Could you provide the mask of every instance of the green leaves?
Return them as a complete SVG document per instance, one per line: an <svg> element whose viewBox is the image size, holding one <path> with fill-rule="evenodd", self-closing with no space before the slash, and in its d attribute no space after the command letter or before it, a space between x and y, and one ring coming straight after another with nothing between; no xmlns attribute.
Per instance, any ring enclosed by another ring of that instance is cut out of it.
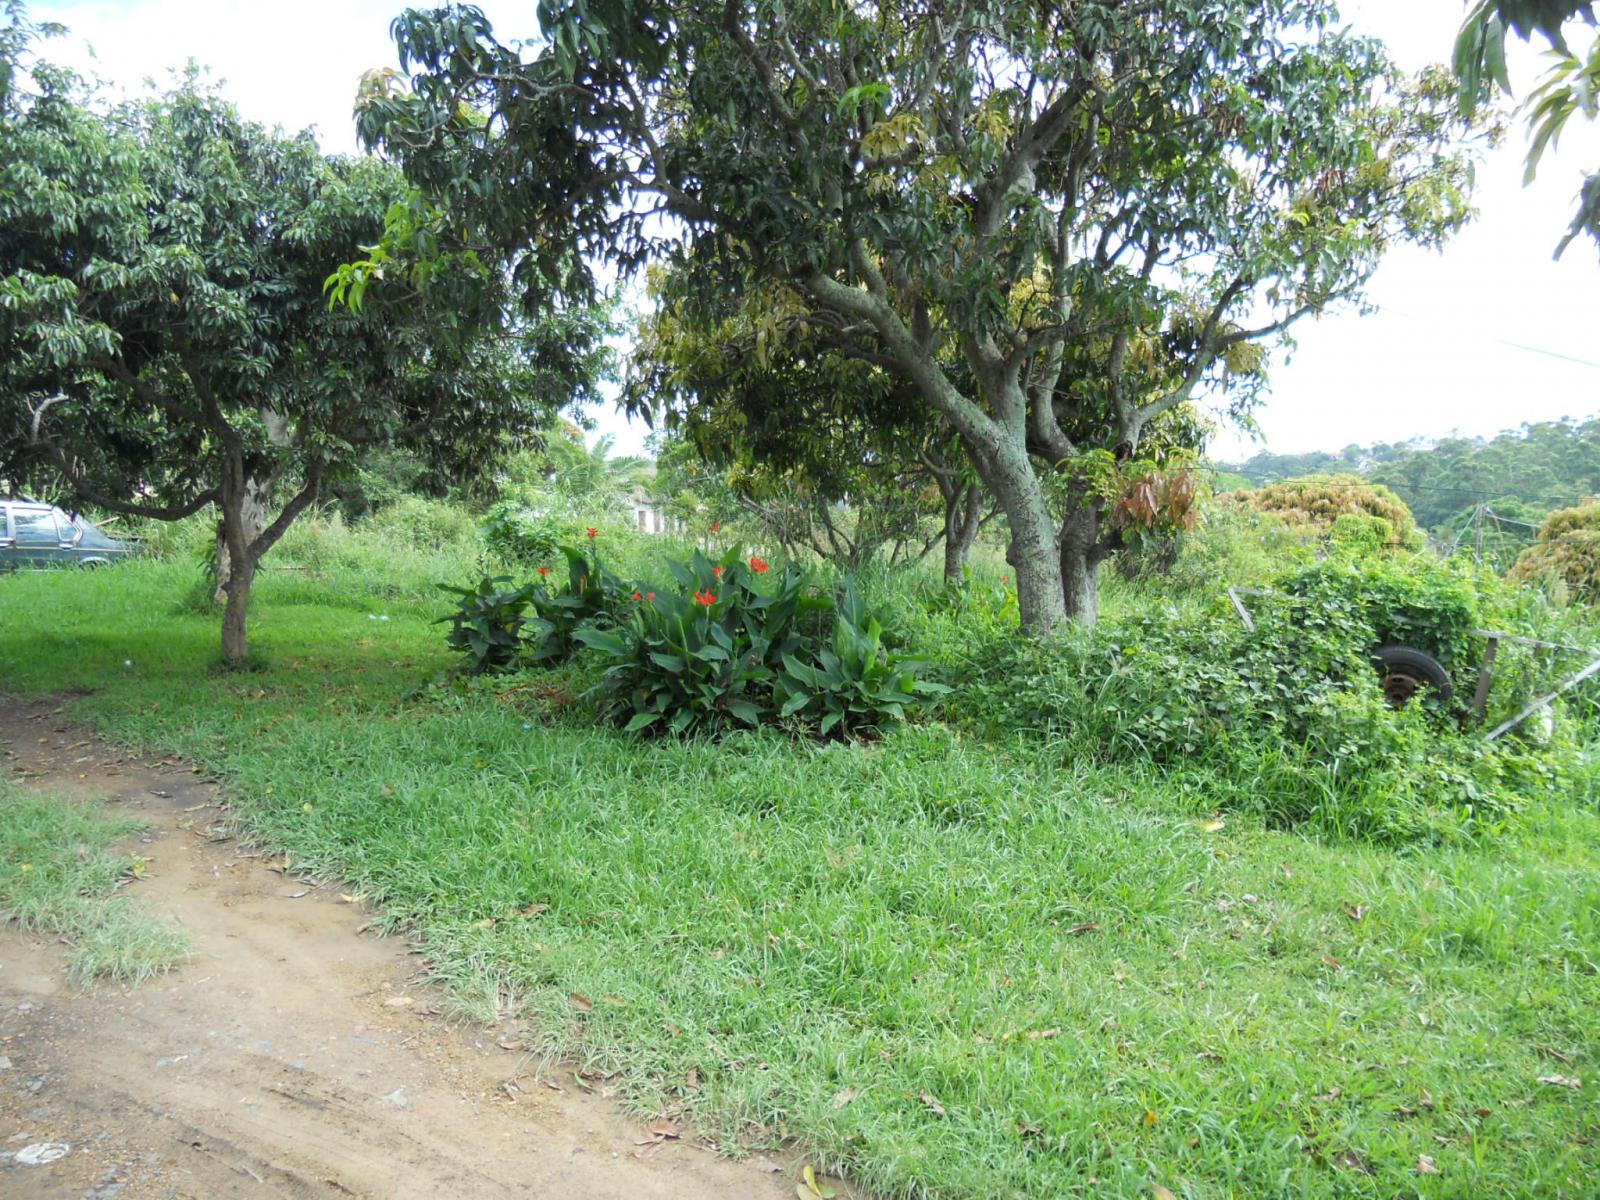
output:
<svg viewBox="0 0 1600 1200"><path fill-rule="evenodd" d="M791 568L776 579L767 577L765 561L754 559L759 572L732 551L716 564L697 552L691 560L668 563L682 591L635 590L638 597L614 633L578 629L576 639L600 653L608 666L595 694L602 712L630 733L659 728L679 734L785 721L824 734L879 728L944 689L916 678L922 664L884 653L880 628L849 587L839 599L818 595L803 575ZM857 629L849 613L867 623Z"/></svg>
<svg viewBox="0 0 1600 1200"><path fill-rule="evenodd" d="M441 584L439 588L458 597L456 610L438 619L436 623L451 622L446 640L451 649L468 655L472 672L478 674L504 671L515 665L522 653L525 615L533 600L533 585L509 586L510 578L503 577L485 577L473 588ZM547 622L539 622L547 633L550 627Z"/></svg>

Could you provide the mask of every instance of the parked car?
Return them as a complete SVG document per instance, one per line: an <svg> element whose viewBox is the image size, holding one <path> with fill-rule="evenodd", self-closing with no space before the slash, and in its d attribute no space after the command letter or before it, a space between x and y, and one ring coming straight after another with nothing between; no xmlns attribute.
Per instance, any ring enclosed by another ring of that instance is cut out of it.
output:
<svg viewBox="0 0 1600 1200"><path fill-rule="evenodd" d="M130 543L107 536L87 520L47 504L23 500L0 500L0 571L15 569L37 569L65 565L96 567L114 564L130 555L134 548Z"/></svg>

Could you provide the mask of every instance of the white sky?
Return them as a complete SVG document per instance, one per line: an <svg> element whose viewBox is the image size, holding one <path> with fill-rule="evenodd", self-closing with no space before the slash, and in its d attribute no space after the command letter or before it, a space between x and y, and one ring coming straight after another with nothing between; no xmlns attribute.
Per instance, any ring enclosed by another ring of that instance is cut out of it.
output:
<svg viewBox="0 0 1600 1200"><path fill-rule="evenodd" d="M1524 135L1520 125L1479 170L1479 219L1439 255L1404 247L1392 253L1373 281L1369 297L1381 310L1375 314L1335 313L1296 327L1297 352L1274 370L1271 395L1258 415L1269 449L1289 453L1452 432L1488 436L1526 421L1600 415L1600 259L1591 240L1574 242L1558 265L1549 257L1571 214L1583 166L1600 164L1600 129L1574 124L1558 153L1547 154L1535 185L1521 187ZM72 36L46 49L46 55L131 89L195 58L225 81L225 90L248 118L296 130L312 126L328 150L355 149L349 109L362 71L395 63L387 26L405 0L277 0L269 4L214 0L57 0L33 4L31 16L68 24ZM1409 69L1448 59L1463 0L1345 0L1344 15L1357 29L1385 38L1398 61ZM502 37L533 36L534 0L478 0ZM637 451L645 431L610 412L595 414L601 430L618 434L618 452ZM1524 92L1541 68L1536 54L1519 46L1512 62L1512 80ZM1220 459L1246 455L1255 447L1231 434L1212 447Z"/></svg>

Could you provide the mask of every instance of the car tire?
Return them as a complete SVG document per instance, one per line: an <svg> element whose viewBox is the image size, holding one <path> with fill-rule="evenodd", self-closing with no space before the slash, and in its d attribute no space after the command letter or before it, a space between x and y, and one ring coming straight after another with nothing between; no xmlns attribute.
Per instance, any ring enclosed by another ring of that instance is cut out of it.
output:
<svg viewBox="0 0 1600 1200"><path fill-rule="evenodd" d="M1424 688L1431 691L1430 699L1435 703L1446 703L1453 697L1453 688L1447 671L1434 656L1416 648L1400 645L1381 645L1372 650L1372 661L1379 674L1385 696L1392 708L1405 708Z"/></svg>

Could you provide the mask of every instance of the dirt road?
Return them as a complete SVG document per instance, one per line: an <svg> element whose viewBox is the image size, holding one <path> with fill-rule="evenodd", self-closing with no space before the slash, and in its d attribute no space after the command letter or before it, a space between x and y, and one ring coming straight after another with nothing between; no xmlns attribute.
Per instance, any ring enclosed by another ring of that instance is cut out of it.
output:
<svg viewBox="0 0 1600 1200"><path fill-rule="evenodd" d="M575 1200L741 1200L795 1196L795 1162L720 1160L665 1123L643 1125L621 1118L602 1081L585 1094L563 1068L541 1076L526 1055L497 1045L502 1031L451 1022L403 941L358 933L368 916L337 893L274 872L240 842L206 840L223 816L213 789L175 759L150 764L130 758L67 723L59 705L0 702L0 745L6 770L59 794L99 797L150 825L136 851L149 860L146 876L130 888L140 903L181 923L197 952L187 967L135 989L104 985L80 993L64 980L64 947L0 928L0 1196L8 1200L219 1200L226 1198L571 1198ZM17 1151L38 1143L66 1143L71 1149L55 1162L31 1167L15 1160Z"/></svg>

